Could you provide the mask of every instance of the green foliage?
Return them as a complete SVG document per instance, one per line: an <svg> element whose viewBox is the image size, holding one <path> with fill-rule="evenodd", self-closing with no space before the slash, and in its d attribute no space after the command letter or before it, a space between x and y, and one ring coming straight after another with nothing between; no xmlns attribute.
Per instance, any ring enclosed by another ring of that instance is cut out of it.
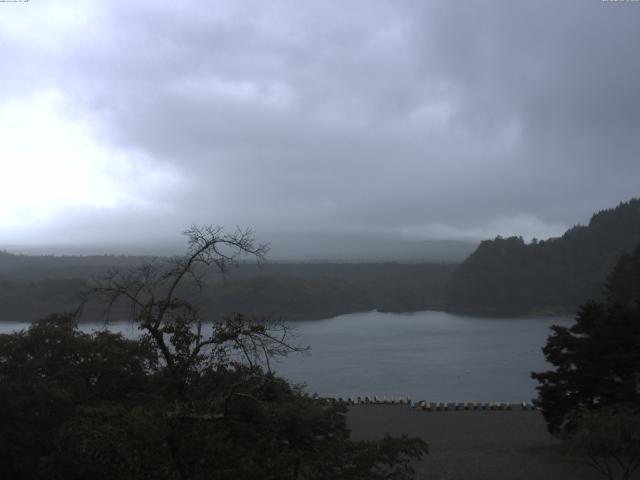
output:
<svg viewBox="0 0 640 480"><path fill-rule="evenodd" d="M69 316L54 316L33 325L29 330L0 337L0 477L16 479L254 479L331 479L335 478L402 479L411 477L410 461L421 457L426 451L425 443L416 439L390 438L377 442L351 442L345 423L345 406L310 397L281 379L255 368L211 365L198 370L186 392L179 396L171 387L171 379L158 361L158 353L147 340L127 340L116 334L100 332L89 335L79 332Z"/></svg>
<svg viewBox="0 0 640 480"><path fill-rule="evenodd" d="M157 367L157 356L148 341L130 342L120 335L104 332L89 335L79 332L71 317L55 315L33 325L29 330L9 335L0 335L0 447L0 470L2 478L38 478L54 452L58 427L75 416L79 405L93 406L106 402L117 402L125 406L138 402L150 393L149 374Z"/></svg>
<svg viewBox="0 0 640 480"><path fill-rule="evenodd" d="M205 322L202 311L190 299L194 288L182 288L187 280L202 288L208 267L224 270L240 255L251 254L260 259L264 249L255 246L249 230L225 235L220 228L194 227L188 231L189 245L186 255L125 270L112 271L92 291L111 306L120 300L129 303L134 321L143 332L141 340L130 340L109 332L81 333L71 316L53 315L24 331L0 337L0 478L23 479L158 479L162 480L247 479L409 479L414 474L410 464L428 451L421 439L387 438L377 442L351 442L345 420L346 406L311 397L269 372L269 358L299 349L289 344L285 324L257 321L237 313L217 323Z"/></svg>
<svg viewBox="0 0 640 480"><path fill-rule="evenodd" d="M268 274L244 279L227 281L212 288L209 298L221 311L242 311L247 313L280 316L295 317L308 315L329 317L338 312L360 311L373 309L373 305L364 289L340 278L323 277L311 278L300 276L277 276Z"/></svg>
<svg viewBox="0 0 640 480"><path fill-rule="evenodd" d="M446 286L455 265L449 264L400 264L396 263L376 264L269 264L262 268L244 262L227 279L211 278L205 288L206 299L199 306L211 319L235 312L243 312L249 315L268 315L292 320L326 318L340 314L377 309L381 311L415 311L429 309L440 309L444 307ZM137 257L88 257L80 262L81 257L26 257L4 275L0 267L0 321L31 321L45 316L51 311L70 311L76 308L84 292L90 288L90 278L103 276L109 270L127 261L133 262ZM103 310L96 309L84 312L83 319L100 318ZM130 313L124 306L114 314L126 318ZM37 264L51 262L54 266L36 268ZM191 284L191 291L197 292L197 287ZM161 262L167 259L155 259Z"/></svg>
<svg viewBox="0 0 640 480"><path fill-rule="evenodd" d="M82 292L86 291L88 287L87 281L81 279L47 278L38 281L9 279L0 281L0 321L31 321L45 316L52 311L68 311L76 307L82 298Z"/></svg>
<svg viewBox="0 0 640 480"><path fill-rule="evenodd" d="M548 362L555 366L555 370L531 374L538 381L539 402L551 433L575 430L576 420L584 411L596 411L603 408L625 406L636 409L640 408L640 309L636 303L632 302L628 292L636 292L639 286L637 282L640 253L639 247L632 255L626 255L621 258L609 280L606 303L589 302L579 309L575 324L569 328L557 326L552 327L553 332L543 350Z"/></svg>
<svg viewBox="0 0 640 480"><path fill-rule="evenodd" d="M589 299L600 299L606 276L611 270L621 254L631 252L640 241L640 199L633 199L614 208L594 214L588 226L575 226L559 238L525 243L521 237L499 238L489 241L483 241L475 252L454 271L449 291L449 305L453 309L492 313L523 313L542 310L571 311Z"/></svg>

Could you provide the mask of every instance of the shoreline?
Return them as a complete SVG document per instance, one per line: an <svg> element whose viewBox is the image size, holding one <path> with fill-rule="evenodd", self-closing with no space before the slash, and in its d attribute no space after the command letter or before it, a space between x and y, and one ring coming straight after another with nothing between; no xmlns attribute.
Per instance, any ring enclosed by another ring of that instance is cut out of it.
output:
<svg viewBox="0 0 640 480"><path fill-rule="evenodd" d="M600 474L583 463L581 459L563 454L562 443L549 434L541 414L538 410L476 411L423 411L404 405L350 405L347 414L347 424L353 440L372 440L382 438L387 434L398 436L420 437L428 443L430 453L414 465L417 480L435 479L458 480L595 480L601 478Z"/></svg>
<svg viewBox="0 0 640 480"><path fill-rule="evenodd" d="M286 322L311 322L334 319L341 316L357 314L374 313L407 315L428 312L447 313L452 315L482 319L506 319L510 318L515 320L529 318L570 317L575 316L575 310L556 308L534 309L526 311L509 311L500 309L482 310L458 309L436 307L416 310L375 309L335 311L315 312L306 314L298 313L266 316L265 318L279 318ZM29 324L47 316L43 316L36 319L26 320L28 319L15 320L0 318L0 323ZM79 325L98 323L96 319L79 320ZM118 320L111 323L128 323L129 321ZM221 313L216 317L221 319L225 315Z"/></svg>

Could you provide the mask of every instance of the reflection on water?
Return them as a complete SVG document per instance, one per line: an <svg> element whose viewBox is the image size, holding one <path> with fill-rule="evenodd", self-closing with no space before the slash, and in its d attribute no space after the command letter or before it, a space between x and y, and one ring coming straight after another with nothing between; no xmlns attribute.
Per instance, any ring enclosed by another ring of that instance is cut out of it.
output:
<svg viewBox="0 0 640 480"><path fill-rule="evenodd" d="M274 362L273 367L279 374L297 382L306 382L308 391L325 396L407 396L434 401L502 401L515 402L532 399L535 395L535 382L530 379L529 372L547 369L541 350L549 333L548 327L553 324L569 325L573 319L562 317L500 319L478 318L431 311L403 314L371 312L344 315L329 319L290 323L296 328L298 344L312 347L309 352L291 355ZM118 323L110 325L110 329L121 331L128 336L135 336L138 331L134 325ZM23 323L0 323L0 333L25 328ZM83 330L90 331L104 328L103 324L83 324Z"/></svg>

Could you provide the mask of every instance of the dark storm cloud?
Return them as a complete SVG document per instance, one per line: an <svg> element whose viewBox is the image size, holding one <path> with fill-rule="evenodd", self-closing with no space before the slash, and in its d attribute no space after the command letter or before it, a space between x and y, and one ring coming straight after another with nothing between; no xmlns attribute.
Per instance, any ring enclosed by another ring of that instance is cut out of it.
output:
<svg viewBox="0 0 640 480"><path fill-rule="evenodd" d="M141 152L159 168L171 167L181 174L189 190L156 192L154 197L172 205L163 212L126 208L110 212L105 224L137 237L167 228L175 231L192 222L250 224L263 231L308 230L396 233L413 236L491 236L497 234L552 235L578 221L587 221L589 213L639 194L640 62L640 4L592 1L480 2L233 2L136 2L84 4L82 18L65 31L49 31L53 39L26 38L24 45L1 52L4 67L12 66L3 97L49 87L61 89L68 99L68 115L90 123L99 141L117 150ZM80 225L88 214L67 216L65 226Z"/></svg>

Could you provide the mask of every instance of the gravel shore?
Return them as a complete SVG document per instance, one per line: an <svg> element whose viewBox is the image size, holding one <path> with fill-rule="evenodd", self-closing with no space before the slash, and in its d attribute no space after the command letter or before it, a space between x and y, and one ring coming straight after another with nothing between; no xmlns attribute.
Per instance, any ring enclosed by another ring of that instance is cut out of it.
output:
<svg viewBox="0 0 640 480"><path fill-rule="evenodd" d="M417 479L444 480L594 480L605 478L578 459L563 455L560 443L546 432L544 421L539 411L450 411L426 412L403 405L355 405L350 407L347 420L353 438L359 440L377 439L388 433L392 435L406 434L413 437L422 437L429 445L430 454L416 465Z"/></svg>

